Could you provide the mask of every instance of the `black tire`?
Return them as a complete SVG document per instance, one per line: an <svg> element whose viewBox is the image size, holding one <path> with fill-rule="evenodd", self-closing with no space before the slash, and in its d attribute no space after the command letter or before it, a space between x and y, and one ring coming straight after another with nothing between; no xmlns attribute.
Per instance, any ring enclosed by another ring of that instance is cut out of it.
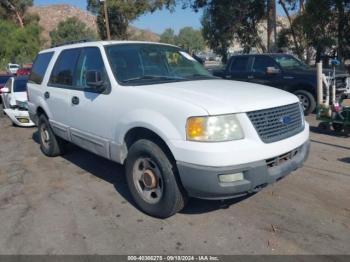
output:
<svg viewBox="0 0 350 262"><path fill-rule="evenodd" d="M333 126L334 131L338 132L342 132L343 131L345 126L343 125L345 124L337 123L332 123L332 128Z"/></svg>
<svg viewBox="0 0 350 262"><path fill-rule="evenodd" d="M298 90L293 93L298 97L304 108L304 114L307 115L308 115L313 112L316 108L316 102L314 97L310 92L303 90Z"/></svg>
<svg viewBox="0 0 350 262"><path fill-rule="evenodd" d="M128 186L132 196L139 209L151 216L159 218L167 218L177 213L185 206L187 198L186 195L181 188L180 182L178 181L175 164L170 161L165 152L155 143L149 140L142 139L137 141L130 147L126 164L126 174ZM141 192L148 192L154 189L148 189L145 182L143 191L141 185L139 184L144 182L135 178L137 172L142 173L142 177L144 177L147 170L152 170L151 172L155 178L157 188L160 187L161 193L146 200L145 194ZM145 160L150 162L146 169L146 164L144 163L142 168L137 166L139 162L141 163Z"/></svg>
<svg viewBox="0 0 350 262"><path fill-rule="evenodd" d="M5 111L4 110L4 106L2 102L0 105L0 117L2 117L6 115Z"/></svg>
<svg viewBox="0 0 350 262"><path fill-rule="evenodd" d="M39 115L38 131L39 135L40 147L41 150L46 156L51 157L55 157L63 154L64 152L65 141L55 135L53 132L49 122L47 118L44 114Z"/></svg>

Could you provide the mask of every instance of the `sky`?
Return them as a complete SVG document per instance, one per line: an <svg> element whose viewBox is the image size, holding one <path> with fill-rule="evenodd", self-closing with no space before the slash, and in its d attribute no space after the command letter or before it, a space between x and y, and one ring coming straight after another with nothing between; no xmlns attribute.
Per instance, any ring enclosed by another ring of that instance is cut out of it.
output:
<svg viewBox="0 0 350 262"><path fill-rule="evenodd" d="M184 10L179 6L172 13L167 10L156 11L155 13L151 14L147 14L142 16L131 24L141 29L147 29L159 34L163 32L167 28L171 28L178 32L182 28L186 26L191 26L196 29L199 29L201 26L200 20L203 12L194 13L190 8ZM74 5L86 11L86 0L34 0L34 5L60 4L69 4ZM278 13L282 14L282 10L278 4Z"/></svg>

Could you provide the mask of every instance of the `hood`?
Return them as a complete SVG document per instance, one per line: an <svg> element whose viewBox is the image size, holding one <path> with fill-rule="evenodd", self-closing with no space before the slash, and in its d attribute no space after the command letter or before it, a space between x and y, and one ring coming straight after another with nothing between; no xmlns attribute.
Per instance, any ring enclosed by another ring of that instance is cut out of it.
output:
<svg viewBox="0 0 350 262"><path fill-rule="evenodd" d="M296 96L284 91L274 88L266 86L244 82L227 80L200 80L198 81L192 81L160 84L145 86L139 86L136 88L141 88L165 96L170 97L196 105L204 109L211 115L235 113L247 112L286 105L298 102L299 101Z"/></svg>
<svg viewBox="0 0 350 262"><path fill-rule="evenodd" d="M14 92L13 95L14 100L21 102L27 102L27 93L25 92Z"/></svg>

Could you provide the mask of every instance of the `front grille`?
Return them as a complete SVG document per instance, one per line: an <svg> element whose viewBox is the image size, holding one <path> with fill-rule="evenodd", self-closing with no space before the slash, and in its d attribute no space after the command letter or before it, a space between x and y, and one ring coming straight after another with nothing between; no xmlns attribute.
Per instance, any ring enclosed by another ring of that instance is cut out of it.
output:
<svg viewBox="0 0 350 262"><path fill-rule="evenodd" d="M257 111L249 112L247 114L256 130L264 143L270 143L282 140L283 139L288 138L302 131L303 129L303 119L299 103L289 105L267 109Z"/></svg>
<svg viewBox="0 0 350 262"><path fill-rule="evenodd" d="M266 160L266 164L268 168L276 167L290 160L291 160L297 156L301 151L302 147L300 147L296 149L289 152L285 154L283 154L279 156L272 158Z"/></svg>

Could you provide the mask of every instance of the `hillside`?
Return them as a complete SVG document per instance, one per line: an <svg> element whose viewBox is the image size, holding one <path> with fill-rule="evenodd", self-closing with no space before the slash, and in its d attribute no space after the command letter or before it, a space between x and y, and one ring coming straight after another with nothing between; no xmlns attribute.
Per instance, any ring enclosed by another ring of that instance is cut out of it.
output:
<svg viewBox="0 0 350 262"><path fill-rule="evenodd" d="M39 24L43 29L42 37L45 42L45 46L50 46L50 39L49 32L55 29L59 23L59 22L63 21L69 17L76 17L87 25L91 29L97 33L96 17L88 11L85 11L73 6L65 4L58 5L52 5L34 6L29 9L29 12L33 14L38 14L40 18ZM136 40L159 41L159 36L151 31L145 30L141 30L137 28L130 26L129 31L130 39Z"/></svg>

